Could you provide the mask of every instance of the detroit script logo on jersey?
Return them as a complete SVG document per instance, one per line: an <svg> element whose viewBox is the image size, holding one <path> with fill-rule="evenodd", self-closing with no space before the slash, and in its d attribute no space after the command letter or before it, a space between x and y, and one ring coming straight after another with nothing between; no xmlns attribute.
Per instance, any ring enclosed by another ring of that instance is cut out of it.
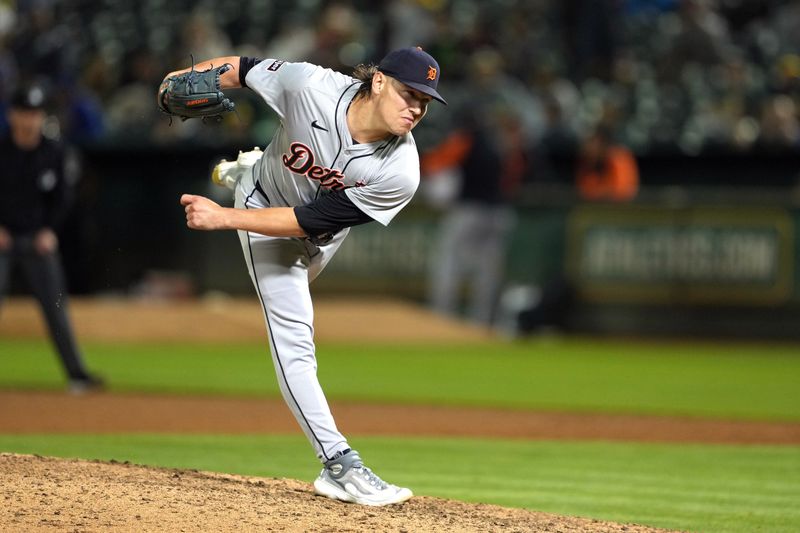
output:
<svg viewBox="0 0 800 533"><path fill-rule="evenodd" d="M345 176L342 172L336 169L315 165L315 158L313 153L309 147L302 143L298 142L293 142L289 148L289 153L282 156L282 161L285 167L294 173L307 176L309 178L320 182L321 186L327 189L336 190L344 189L346 187L344 182Z"/></svg>

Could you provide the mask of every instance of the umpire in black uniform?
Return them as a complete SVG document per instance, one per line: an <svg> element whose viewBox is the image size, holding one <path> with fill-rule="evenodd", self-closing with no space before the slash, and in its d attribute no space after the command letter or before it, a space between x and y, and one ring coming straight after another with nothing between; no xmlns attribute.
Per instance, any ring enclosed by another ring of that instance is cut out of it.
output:
<svg viewBox="0 0 800 533"><path fill-rule="evenodd" d="M46 115L44 90L35 84L19 88L13 95L7 115L10 133L0 143L0 305L7 292L11 269L14 263L21 268L35 297L39 301L53 341L59 353L68 378L70 391L78 393L102 387L102 380L87 371L76 343L69 320L67 306L68 294L58 249L56 230L70 204L71 188L65 179L64 150L58 143L43 136L43 127Z"/></svg>

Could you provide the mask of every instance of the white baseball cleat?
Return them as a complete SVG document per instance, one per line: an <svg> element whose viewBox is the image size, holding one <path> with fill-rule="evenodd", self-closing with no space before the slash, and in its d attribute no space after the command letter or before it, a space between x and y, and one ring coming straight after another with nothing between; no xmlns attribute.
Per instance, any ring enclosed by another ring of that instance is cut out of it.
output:
<svg viewBox="0 0 800 533"><path fill-rule="evenodd" d="M332 499L372 506L381 506L405 502L414 495L411 490L386 483L364 465L356 450L352 450L341 457L328 461L318 477L314 482L315 493Z"/></svg>
<svg viewBox="0 0 800 533"><path fill-rule="evenodd" d="M263 156L263 152L256 146L252 151L244 152L240 151L236 161L221 160L214 168L211 175L212 182L217 185L226 187L233 190L236 186L236 184L245 172L254 166Z"/></svg>

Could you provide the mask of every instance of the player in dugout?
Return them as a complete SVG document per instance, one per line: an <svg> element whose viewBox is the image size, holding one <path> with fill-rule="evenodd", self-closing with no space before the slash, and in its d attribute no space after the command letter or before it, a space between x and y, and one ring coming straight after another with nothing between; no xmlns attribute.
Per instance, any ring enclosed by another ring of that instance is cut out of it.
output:
<svg viewBox="0 0 800 533"><path fill-rule="evenodd" d="M309 287L337 251L352 226L375 221L386 226L413 197L420 181L419 156L411 130L422 120L432 99L447 104L437 90L441 70L436 60L422 49L413 47L391 51L376 65L358 65L351 76L311 64L244 57L224 57L205 61L189 69L169 73L159 90L158 101L161 110L176 116L190 116L180 98L191 106L207 97L192 93L191 87L214 86L215 82L199 83L199 72L218 73L219 90L246 87L256 92L278 116L281 124L264 152L246 152L233 164L221 163L213 174L215 181L235 188L235 208L225 208L202 196L186 194L179 199L185 209L188 228L200 230L237 230L249 272L262 304L273 362L283 396L324 466L314 485L315 493L334 499L373 506L401 503L411 498L413 491L387 483L370 470L339 431L317 377L317 365L313 335L313 310ZM230 109L232 105L222 101L210 114Z"/></svg>

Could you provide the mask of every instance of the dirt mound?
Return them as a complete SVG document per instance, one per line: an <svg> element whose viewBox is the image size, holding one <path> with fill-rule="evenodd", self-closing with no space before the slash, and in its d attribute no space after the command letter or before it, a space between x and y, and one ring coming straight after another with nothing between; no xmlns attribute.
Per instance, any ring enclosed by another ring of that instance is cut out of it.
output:
<svg viewBox="0 0 800 533"><path fill-rule="evenodd" d="M617 532L653 532L659 529L546 514L482 504L472 504L429 497L416 497L401 506L372 508L340 503L315 496L309 483L286 479L248 477L196 471L155 468L124 463L58 459L27 455L0 454L0 485L4 487L0 516L0 530L33 532L58 530L103 531L267 531L372 532L376 531L477 532Z"/></svg>

